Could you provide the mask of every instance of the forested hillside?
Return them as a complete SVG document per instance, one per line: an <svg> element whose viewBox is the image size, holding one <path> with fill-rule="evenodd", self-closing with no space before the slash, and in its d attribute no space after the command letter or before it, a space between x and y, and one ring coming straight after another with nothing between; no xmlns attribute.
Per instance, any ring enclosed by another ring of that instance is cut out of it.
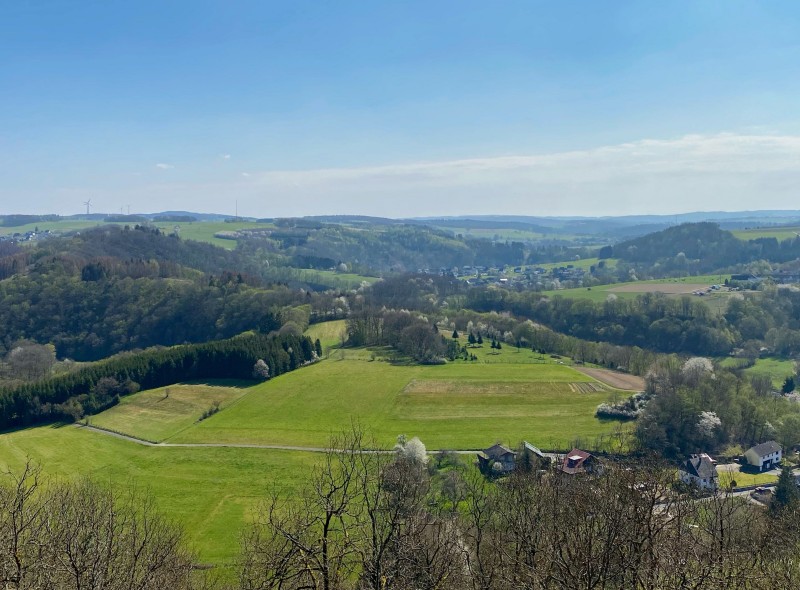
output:
<svg viewBox="0 0 800 590"><path fill-rule="evenodd" d="M148 228L125 229L110 227L90 231L74 236L43 241L33 249L4 243L0 255L0 266L11 276L0 282L0 323L3 327L0 343L0 353L7 350L19 339L54 344L58 357L79 360L97 360L125 350L227 338L247 330L272 331L291 321L298 334L308 324L310 313L309 296L281 285L265 285L258 276L260 263L257 259L202 243L182 240Z"/></svg>
<svg viewBox="0 0 800 590"><path fill-rule="evenodd" d="M721 229L715 222L684 224L619 243L602 251L602 256L615 257L628 263L650 267L657 266L659 276L667 276L671 273L703 274L763 260L774 263L784 263L800 258L800 238L787 239L780 242L774 238L759 238L748 241L738 239L729 231Z"/></svg>
<svg viewBox="0 0 800 590"><path fill-rule="evenodd" d="M255 232L241 243L243 252L279 257L282 263L314 268L328 268L340 262L351 264L356 270L373 271L413 272L419 269L475 265L513 265L525 263L527 248L520 242L494 242L490 240L467 238L429 227L414 225L401 225L393 226L375 225L363 228L317 223L301 220L283 220L283 225L274 231Z"/></svg>

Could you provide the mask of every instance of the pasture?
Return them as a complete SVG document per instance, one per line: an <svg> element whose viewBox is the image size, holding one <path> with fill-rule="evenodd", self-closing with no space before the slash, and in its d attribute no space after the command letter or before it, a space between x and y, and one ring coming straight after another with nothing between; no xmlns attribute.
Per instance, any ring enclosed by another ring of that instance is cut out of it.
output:
<svg viewBox="0 0 800 590"><path fill-rule="evenodd" d="M580 437L585 443L613 431L617 423L603 422L594 417L595 407L615 393L611 388L567 366L547 363L455 363L439 366L394 366L385 362L354 358L337 359L338 353L329 360L252 387L240 401L223 411L178 433L169 442L182 443L224 443L317 446L324 445L330 436L355 420L374 433L380 444L390 446L399 434L420 437L430 449L481 449L500 440L514 445L524 438L544 448L567 447ZM597 389L583 392L575 384L596 383ZM515 354L504 348L502 354Z"/></svg>
<svg viewBox="0 0 800 590"><path fill-rule="evenodd" d="M206 411L216 403L221 411L234 403L243 396L246 391L244 385L251 386L253 382L226 382L218 381L214 385L202 384L179 384L142 392L122 398L119 404L95 416L89 418L91 425L140 438L152 442L161 442L196 423Z"/></svg>
<svg viewBox="0 0 800 590"><path fill-rule="evenodd" d="M645 293L662 293L672 296L681 296L702 288L707 288L714 284L722 285L731 275L707 275L670 279L662 279L610 284L561 290L543 291L542 294L550 297L557 296L576 299L584 299L596 302L605 302L610 295L624 299L634 298ZM721 297L726 301L730 293L722 293L718 292L705 296L704 301Z"/></svg>
<svg viewBox="0 0 800 590"><path fill-rule="evenodd" d="M765 376L771 378L772 386L776 389L780 389L787 377L795 374L796 368L796 361L771 357L756 359L755 365L744 369L744 374L751 377L760 376ZM721 361L722 366L730 368L736 368L744 360L728 357Z"/></svg>
<svg viewBox="0 0 800 590"><path fill-rule="evenodd" d="M342 342L342 338L346 332L346 320L334 320L310 325L304 334L313 340L319 339L324 353L335 347L340 346Z"/></svg>
<svg viewBox="0 0 800 590"><path fill-rule="evenodd" d="M309 453L258 449L226 448L190 448L148 447L72 426L42 427L0 434L0 469L18 469L29 459L45 468L45 475L65 479L87 474L102 483L114 483L122 486L133 485L152 494L160 510L185 528L190 546L199 553L200 562L229 566L237 556L239 536L246 521L252 517L258 504L273 491L284 496L292 495L307 478L309 471L320 456Z"/></svg>
<svg viewBox="0 0 800 590"><path fill-rule="evenodd" d="M186 528L189 541L202 562L222 566L222 577L230 576L243 526L254 515L257 504L271 492L288 497L296 493L321 455L301 450L217 446L226 444L325 447L332 436L358 422L382 446L390 449L399 434L419 436L429 449L482 449L498 441L514 446L524 438L543 448L567 448L574 444L591 444L598 436L605 435L604 444L615 449L620 441L612 435L620 423L600 421L593 416L598 403L625 394L552 358L504 345L500 351L492 351L488 343L473 350L485 360L434 366L397 366L373 359L370 349L343 349L322 362L256 385L231 382L173 385L169 387L133 394L116 406L90 419L92 424L148 440L165 441L165 446L146 446L110 435L70 426L31 428L0 434L0 469L18 469L28 459L44 466L47 475L66 479L86 474L104 483L131 484L150 492L161 510ZM342 321L311 326L309 334L330 342L337 338ZM196 418L214 401L220 401L221 411L198 423Z"/></svg>
<svg viewBox="0 0 800 590"><path fill-rule="evenodd" d="M783 226L779 227L772 227L752 228L741 230L732 230L733 235L742 240L751 240L759 238L774 238L780 241L796 238L800 232L800 226Z"/></svg>

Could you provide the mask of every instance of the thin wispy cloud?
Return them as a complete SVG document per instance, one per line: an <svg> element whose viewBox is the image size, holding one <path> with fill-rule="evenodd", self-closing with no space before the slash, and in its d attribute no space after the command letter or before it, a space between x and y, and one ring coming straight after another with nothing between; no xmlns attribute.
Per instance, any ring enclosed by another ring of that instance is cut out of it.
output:
<svg viewBox="0 0 800 590"><path fill-rule="evenodd" d="M312 199L321 204L332 198L347 204L347 211L404 216L438 214L491 213L546 215L611 215L637 212L664 213L702 209L785 208L797 206L794 186L800 179L800 137L783 135L746 135L727 133L712 135L689 135L674 139L649 139L591 149L541 154L481 158L367 167L262 172L252 174L265 193L289 199Z"/></svg>
<svg viewBox="0 0 800 590"><path fill-rule="evenodd" d="M154 165L156 166L155 167L162 170L166 170L173 169L174 165L169 164L165 163L158 163Z"/></svg>
<svg viewBox="0 0 800 590"><path fill-rule="evenodd" d="M229 154L222 154L221 153L220 158L224 160L229 160L231 159L231 155Z"/></svg>
<svg viewBox="0 0 800 590"><path fill-rule="evenodd" d="M238 171L233 176L200 169L189 178L163 174L158 182L136 186L104 186L104 192L122 202L135 201L154 210L169 203L170 207L202 211L220 211L222 194L259 216L295 216L334 213L348 213L395 217L490 214L559 216L564 215L597 216L635 214L666 214L702 210L800 209L796 191L800 183L800 135L722 133L713 135L691 135L670 139L648 139L587 149L547 153L345 168L319 168L306 170ZM76 196L96 189L90 186L80 186Z"/></svg>

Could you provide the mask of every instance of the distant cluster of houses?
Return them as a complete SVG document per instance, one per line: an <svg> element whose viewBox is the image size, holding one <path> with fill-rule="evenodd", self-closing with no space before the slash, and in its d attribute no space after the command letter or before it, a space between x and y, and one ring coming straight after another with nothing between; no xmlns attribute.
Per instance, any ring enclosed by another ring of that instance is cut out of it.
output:
<svg viewBox="0 0 800 590"><path fill-rule="evenodd" d="M443 267L438 269L422 268L416 270L421 274L436 274L440 276L449 276L465 279L466 283L472 286L491 285L508 285L529 286L540 284L545 280L557 280L561 282L573 282L576 286L580 286L587 273L585 269L576 267L571 263L552 268L515 266L517 267L493 267L485 266Z"/></svg>
<svg viewBox="0 0 800 590"><path fill-rule="evenodd" d="M558 471L567 475L602 473L604 465L591 453L575 448L565 454L545 453L526 441L520 451L515 451L499 443L477 453L478 467L484 475L495 477L506 475L523 465L534 466L540 469L553 466ZM706 453L692 455L679 466L679 479L686 484L707 490L716 490L720 486L716 462ZM745 464L759 471L768 471L780 465L782 458L782 448L776 441L767 441L748 449L741 458Z"/></svg>
<svg viewBox="0 0 800 590"><path fill-rule="evenodd" d="M37 240L46 237L50 237L51 233L50 230L46 230L38 232L32 230L25 232L17 232L10 234L0 235L0 242L28 242Z"/></svg>

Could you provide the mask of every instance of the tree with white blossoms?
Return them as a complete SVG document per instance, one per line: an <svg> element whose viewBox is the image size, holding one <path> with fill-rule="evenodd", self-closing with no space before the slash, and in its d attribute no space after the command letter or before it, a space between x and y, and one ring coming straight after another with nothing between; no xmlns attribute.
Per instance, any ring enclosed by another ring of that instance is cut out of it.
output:
<svg viewBox="0 0 800 590"><path fill-rule="evenodd" d="M269 368L263 359L258 359L254 365L252 374L254 378L266 381L270 378L270 373Z"/></svg>
<svg viewBox="0 0 800 590"><path fill-rule="evenodd" d="M394 449L398 457L423 466L427 464L429 458L425 446L418 437L414 437L407 441L406 435L399 435Z"/></svg>
<svg viewBox="0 0 800 590"><path fill-rule="evenodd" d="M697 427L698 432L707 440L711 442L715 440L717 434L720 430L722 426L721 420L715 412L707 411L701 412Z"/></svg>
<svg viewBox="0 0 800 590"><path fill-rule="evenodd" d="M688 381L696 384L699 379L708 373L713 374L713 364L710 359L703 357L692 357L685 362L681 370L682 376Z"/></svg>

